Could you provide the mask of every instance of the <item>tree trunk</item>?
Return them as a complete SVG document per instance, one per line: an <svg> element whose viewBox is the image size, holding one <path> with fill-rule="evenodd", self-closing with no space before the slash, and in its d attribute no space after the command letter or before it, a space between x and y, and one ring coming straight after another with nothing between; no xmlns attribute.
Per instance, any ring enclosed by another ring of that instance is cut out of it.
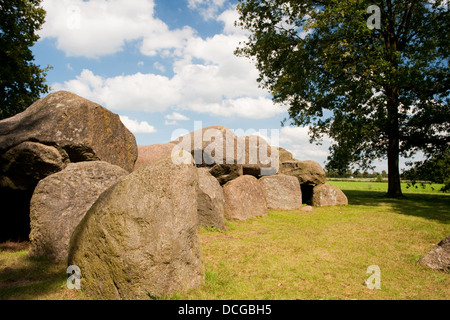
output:
<svg viewBox="0 0 450 320"><path fill-rule="evenodd" d="M400 144L399 135L400 137L399 128L398 101L397 89L388 90L388 125L387 129L388 137L388 191L387 196L391 198L399 198L403 197L401 189L399 166L399 160Z"/></svg>
<svg viewBox="0 0 450 320"><path fill-rule="evenodd" d="M394 137L389 137L388 156L388 191L387 196L391 198L399 198L403 197L401 189L400 175L399 170L399 142L398 138Z"/></svg>

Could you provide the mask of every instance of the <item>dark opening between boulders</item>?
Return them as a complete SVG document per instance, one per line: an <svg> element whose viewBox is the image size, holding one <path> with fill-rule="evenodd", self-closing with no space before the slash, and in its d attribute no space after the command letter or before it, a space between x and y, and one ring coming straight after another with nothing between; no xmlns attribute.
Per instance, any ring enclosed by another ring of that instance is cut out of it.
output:
<svg viewBox="0 0 450 320"><path fill-rule="evenodd" d="M94 161L98 161L99 157L95 155L95 152L90 148L86 146L82 145L71 145L64 148L67 153L71 163L72 162L75 163L75 162Z"/></svg>
<svg viewBox="0 0 450 320"><path fill-rule="evenodd" d="M258 178L261 176L261 169L258 167L244 167L243 170L243 175L250 175L255 177Z"/></svg>
<svg viewBox="0 0 450 320"><path fill-rule="evenodd" d="M0 242L4 242L9 240L14 241L29 241L30 225L30 219L29 212L30 202L34 189L24 191L22 190L14 190L7 188L2 188L0 191L1 215L2 222L0 224Z"/></svg>
<svg viewBox="0 0 450 320"><path fill-rule="evenodd" d="M312 205L312 200L313 190L314 186L309 184L301 184L302 199L302 203L305 204Z"/></svg>

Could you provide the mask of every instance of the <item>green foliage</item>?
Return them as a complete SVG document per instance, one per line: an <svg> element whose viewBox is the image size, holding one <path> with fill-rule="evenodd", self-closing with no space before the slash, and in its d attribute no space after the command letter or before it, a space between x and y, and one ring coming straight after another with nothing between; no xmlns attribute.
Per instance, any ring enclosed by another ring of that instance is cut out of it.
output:
<svg viewBox="0 0 450 320"><path fill-rule="evenodd" d="M34 58L30 49L40 37L36 33L44 22L46 12L43 8L39 7L41 0L0 0L0 101L1 105L0 110L0 119L9 117L24 110L41 96L40 94L48 92L49 88L45 83L45 76L50 67L43 69L33 63Z"/></svg>
<svg viewBox="0 0 450 320"><path fill-rule="evenodd" d="M412 168L408 170L403 173L403 178L411 181L409 187L417 187L417 181L421 180L431 182L445 184L439 191L446 192L450 192L450 148L446 148L445 150L422 162L414 163ZM424 188L424 183L419 184Z"/></svg>
<svg viewBox="0 0 450 320"><path fill-rule="evenodd" d="M258 80L262 86L270 90L275 102L289 105L289 123L298 126L310 126L310 140L320 142L325 133L334 140L326 169L344 172L352 165L357 165L364 170L372 168L372 160L388 158L389 180L393 187L391 195L401 195L398 162L399 155L410 156L420 150L430 156L449 142L449 51L449 23L448 6L442 1L411 1L333 0L326 1L302 0L241 0L238 9L241 15L238 25L250 31L251 35L246 43L236 50L236 54L255 59L260 75ZM375 3L381 9L381 29L368 29L367 20L371 15L366 9Z"/></svg>

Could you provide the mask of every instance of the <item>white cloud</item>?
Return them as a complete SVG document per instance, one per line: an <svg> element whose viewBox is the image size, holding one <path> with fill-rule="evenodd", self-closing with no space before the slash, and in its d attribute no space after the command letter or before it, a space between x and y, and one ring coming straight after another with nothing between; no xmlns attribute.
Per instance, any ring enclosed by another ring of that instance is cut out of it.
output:
<svg viewBox="0 0 450 320"><path fill-rule="evenodd" d="M165 120L164 124L167 126L177 126L178 124L179 123L175 120L171 121Z"/></svg>
<svg viewBox="0 0 450 320"><path fill-rule="evenodd" d="M287 108L274 105L267 91L259 88L257 80L259 73L251 61L234 55L234 51L240 42L247 39L246 35L234 28L233 23L237 16L236 10L226 10L217 19L224 23L224 33L205 39L199 37L195 31L188 27L177 30L171 30L163 23L153 18L150 24L160 24L160 29L153 28L142 40L141 53L145 55L169 55L173 62L173 75L169 77L150 73L140 73L115 76L107 78L96 74L92 70L85 69L75 79L51 85L56 90L68 90L115 110L161 112L175 107L179 110L188 110L220 116L236 116L252 119L270 118L285 112ZM131 29L135 29L134 24L140 24L139 19L134 20L131 13L138 11L142 14L153 15L153 1L144 1L146 6L118 0L111 0L112 9L105 9L114 19L117 9L124 8L124 21L130 19ZM207 5L215 6L220 9L224 1L203 1L197 0L189 2L191 6L197 8ZM99 51L85 49L82 42L76 44L78 49L70 52L99 54ZM93 0L86 2L73 0L81 6L105 3L106 0ZM152 67L164 73L166 67L155 61ZM130 31L127 37L142 36L142 33ZM87 35L94 43L96 31L92 31L93 35ZM52 19L57 19L51 14L49 25L53 25ZM53 0L46 0L48 6ZM124 2L131 6L121 5ZM122 38L120 32L117 38Z"/></svg>
<svg viewBox="0 0 450 320"><path fill-rule="evenodd" d="M323 144L319 146L314 143L310 143L309 140L310 139L308 134L309 130L309 126L303 127L293 127L289 126L287 127L283 127L280 131L280 136L279 138L280 146L292 153L295 158L301 161L306 160L313 160L317 162L323 166L326 160L329 153L328 149L332 141L329 137L325 136L323 139Z"/></svg>
<svg viewBox="0 0 450 320"><path fill-rule="evenodd" d="M153 65L154 68L162 72L165 72L166 70L164 66L165 65L160 64L159 62L155 62Z"/></svg>
<svg viewBox="0 0 450 320"><path fill-rule="evenodd" d="M264 97L242 97L244 98L226 99L219 102L206 104L192 104L189 109L202 113L207 113L219 116L236 116L251 119L261 119L270 118L286 111L284 108L273 104L271 99Z"/></svg>
<svg viewBox="0 0 450 320"><path fill-rule="evenodd" d="M133 133L156 133L157 131L154 126L149 125L149 123L145 121L140 122L136 120L132 120L126 116L119 116L123 124Z"/></svg>
<svg viewBox="0 0 450 320"><path fill-rule="evenodd" d="M62 84L56 83L51 86L56 90L67 90L103 105L108 108L119 110L128 110L154 112L163 111L179 102L181 97L177 93L178 89L170 79L166 77L158 75L137 73L133 75L125 76L118 76L110 78L105 78L95 75L92 71L85 69L82 73L73 80L66 81Z"/></svg>
<svg viewBox="0 0 450 320"><path fill-rule="evenodd" d="M171 120L180 121L184 121L191 120L188 117L181 114L177 112L172 112L174 113L165 116L166 119Z"/></svg>
<svg viewBox="0 0 450 320"><path fill-rule="evenodd" d="M231 34L238 34L248 36L249 32L246 30L235 26L235 22L239 20L239 14L236 9L228 9L221 13L217 18L217 20L223 23L224 27L223 32L228 35Z"/></svg>
<svg viewBox="0 0 450 320"><path fill-rule="evenodd" d="M154 0L127 1L123 0L91 0L87 1L79 0L43 0L42 5L46 12L46 21L39 33L42 39L55 37L57 49L64 51L67 56L95 58L121 51L127 41L141 40L141 51L147 55L155 55L161 50L178 48L182 47L186 38L192 36L193 30L188 27L178 30L170 30L164 22L154 17Z"/></svg>
<svg viewBox="0 0 450 320"><path fill-rule="evenodd" d="M155 56L162 53L163 57L168 55L172 52L169 50L174 50L176 54L181 54L175 50L178 50L181 50L185 46L187 41L195 35L195 30L187 26L181 29L170 31L166 25L161 25L160 27L149 32L145 33L140 50L142 54L150 56Z"/></svg>
<svg viewBox="0 0 450 320"><path fill-rule="evenodd" d="M202 16L205 20L207 20L215 18L219 10L224 6L225 2L225 0L188 0L188 7L193 10L197 10Z"/></svg>

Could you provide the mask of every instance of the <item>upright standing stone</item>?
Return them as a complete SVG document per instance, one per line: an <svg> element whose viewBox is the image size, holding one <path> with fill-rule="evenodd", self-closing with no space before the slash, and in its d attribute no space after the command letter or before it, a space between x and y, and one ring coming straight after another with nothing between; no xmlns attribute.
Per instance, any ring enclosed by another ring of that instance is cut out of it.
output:
<svg viewBox="0 0 450 320"><path fill-rule="evenodd" d="M199 226L206 227L215 227L222 230L225 229L224 206L224 197L223 190L216 178L212 176L207 168L198 168L199 182L198 207L198 214Z"/></svg>
<svg viewBox="0 0 450 320"><path fill-rule="evenodd" d="M81 286L92 298L109 299L147 299L155 297L169 296L177 292L197 287L204 280L204 271L200 256L200 250L197 232L197 208L198 177L197 170L193 165L185 164L175 165L171 157L167 157L135 171L104 192L94 204L76 229L71 239L69 254L69 264L79 266L82 275Z"/></svg>
<svg viewBox="0 0 450 320"><path fill-rule="evenodd" d="M344 205L348 205L348 200L345 194L338 188L334 186L326 184L321 184L313 188L312 203L313 206L325 206Z"/></svg>
<svg viewBox="0 0 450 320"><path fill-rule="evenodd" d="M296 177L284 175L275 175L273 176L265 176L259 179L260 182L263 187L267 201L267 205L269 209L276 209L287 210L300 209L302 206L302 195L300 185L298 180Z"/></svg>
<svg viewBox="0 0 450 320"><path fill-rule="evenodd" d="M248 175L243 175L225 184L223 188L225 199L225 219L231 219L244 220L255 217L262 216L268 214L267 204L263 188L259 182L255 177Z"/></svg>
<svg viewBox="0 0 450 320"><path fill-rule="evenodd" d="M67 258L70 239L75 228L102 192L114 184L122 177L128 174L126 170L105 162L93 161L89 162L70 163L64 170L44 178L38 183L31 200L30 214L31 226L30 239L31 243L30 250L30 256L46 256L58 262Z"/></svg>

